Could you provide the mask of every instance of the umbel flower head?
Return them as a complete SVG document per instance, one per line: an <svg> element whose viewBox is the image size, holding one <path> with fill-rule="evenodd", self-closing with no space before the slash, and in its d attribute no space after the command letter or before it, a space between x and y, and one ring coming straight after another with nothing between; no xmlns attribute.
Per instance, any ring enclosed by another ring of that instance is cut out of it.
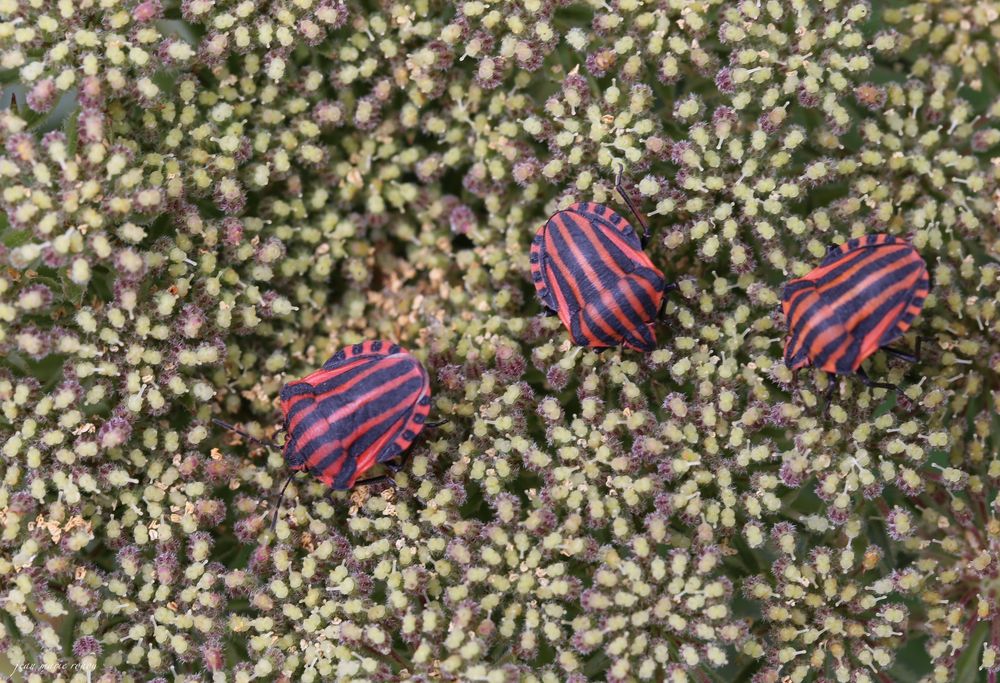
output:
<svg viewBox="0 0 1000 683"><path fill-rule="evenodd" d="M997 583L998 408L1000 404L1000 97L996 2L870 3L857 0L482 1L436 2L132 0L83 3L0 0L0 653L30 681L218 680L815 682L995 680L1000 652ZM274 494L286 477L277 398L282 386L321 367L336 348L386 338L410 348L429 372L435 413L451 423L416 440L394 485L333 493L306 474L291 480L273 533ZM782 284L813 270L832 246L875 232L909 241L929 266L933 287L901 350L924 338L917 365L877 351L864 366L899 392L783 364ZM559 320L544 315L531 282L530 240L548 216L579 201L598 202L634 220L613 185L621 167L624 191L650 225L649 260L679 287L669 294L650 353L575 347ZM258 442L216 429L212 419L238 424Z"/></svg>

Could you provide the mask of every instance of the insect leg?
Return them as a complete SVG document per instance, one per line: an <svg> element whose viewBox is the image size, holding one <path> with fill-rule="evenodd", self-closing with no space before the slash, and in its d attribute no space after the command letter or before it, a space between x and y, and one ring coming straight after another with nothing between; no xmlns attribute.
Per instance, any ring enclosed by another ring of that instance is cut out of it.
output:
<svg viewBox="0 0 1000 683"><path fill-rule="evenodd" d="M922 337L918 337L916 341L914 352L912 353L905 351L888 347L889 346L882 347L882 350L891 355L907 362L915 364L919 362L921 355Z"/></svg>
<svg viewBox="0 0 1000 683"><path fill-rule="evenodd" d="M881 388L896 391L900 390L898 386L890 383L873 381L862 368L858 368L856 373L857 375L865 385L871 388Z"/></svg>
<svg viewBox="0 0 1000 683"><path fill-rule="evenodd" d="M679 289L679 283L671 283L665 285L662 291L663 296L661 302L657 315L657 318L662 318L665 314L668 301L667 297L665 295L669 292Z"/></svg>
<svg viewBox="0 0 1000 683"><path fill-rule="evenodd" d="M643 230L643 234L640 240L641 247L645 248L648 243L650 235L649 227L636 209L627 193L626 193L622 184L622 179L624 168L623 164L619 168L615 183L615 188L621 196Z"/></svg>
<svg viewBox="0 0 1000 683"><path fill-rule="evenodd" d="M831 373L827 373L828 382L828 386L823 395L823 406L822 411L824 414L828 412L832 397L837 385L836 377L837 376Z"/></svg>
<svg viewBox="0 0 1000 683"><path fill-rule="evenodd" d="M424 428L434 428L439 427L451 421L447 418L443 418L443 419L432 422L428 422L424 423Z"/></svg>
<svg viewBox="0 0 1000 683"><path fill-rule="evenodd" d="M298 471L293 471L286 480L280 491L277 499L270 529L272 533L275 531L281 504L286 489Z"/></svg>
<svg viewBox="0 0 1000 683"><path fill-rule="evenodd" d="M253 442L280 450L280 448L274 441L266 441L256 438L239 428L235 426L213 417L212 422L216 425L228 430L232 431Z"/></svg>
<svg viewBox="0 0 1000 683"><path fill-rule="evenodd" d="M386 482L390 483L392 486L396 487L397 485L393 477L389 475L380 475L360 480L355 482L354 486L371 485Z"/></svg>

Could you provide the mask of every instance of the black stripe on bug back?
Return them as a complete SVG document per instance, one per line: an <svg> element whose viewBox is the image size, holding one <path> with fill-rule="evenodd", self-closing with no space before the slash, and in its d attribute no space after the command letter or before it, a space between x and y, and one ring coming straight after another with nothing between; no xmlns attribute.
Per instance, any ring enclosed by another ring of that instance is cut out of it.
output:
<svg viewBox="0 0 1000 683"><path fill-rule="evenodd" d="M591 300L599 296L600 292L614 286L621 275L634 267L631 259L614 244L603 231L610 228L595 227L581 224L577 214L558 214L551 220L547 236L551 249L546 252L546 263L567 309L566 313L570 318L579 311ZM610 264L602 257L601 249L612 259Z"/></svg>
<svg viewBox="0 0 1000 683"><path fill-rule="evenodd" d="M402 428L426 386L426 380L422 373L408 373L404 379L394 386L390 386L391 379L400 377L398 372L388 381L366 386L364 391L358 391L352 398L360 403L347 417L331 423L331 430L341 445L313 466L319 476L330 470L342 457L346 456L334 481L334 488L346 488L356 468L358 459L382 437L395 428ZM320 439L315 439L306 446L307 457L312 456L321 445Z"/></svg>
<svg viewBox="0 0 1000 683"><path fill-rule="evenodd" d="M379 362L383 357L353 359L335 375L317 385L312 385L305 381L301 381L285 385L280 392L281 400L289 400L296 396L324 396L372 369L375 363ZM286 429L296 415L303 410L312 406L311 402L299 401L289 409L286 419Z"/></svg>
<svg viewBox="0 0 1000 683"><path fill-rule="evenodd" d="M590 202L585 202L580 205L578 213L588 220L621 235L629 246L638 251L642 249L641 242L633 227L619 214L607 206Z"/></svg>
<svg viewBox="0 0 1000 683"><path fill-rule="evenodd" d="M613 241L610 235L617 235L625 239L614 225L605 219L593 213L582 215L584 222L575 217L580 215L567 212L556 216L558 229L555 233L563 243L561 248L569 250L571 241L580 250L588 265L596 270L600 267L599 278L605 275L617 277L623 272L631 272L635 267L635 262L631 255ZM615 268L599 253L602 248L609 257ZM579 263L580 273L584 264Z"/></svg>
<svg viewBox="0 0 1000 683"><path fill-rule="evenodd" d="M906 254L905 250L899 254L891 253L872 260L841 283L824 289L821 284L817 287L819 296L801 316L798 325L800 330L807 330L803 345L807 349L822 330L819 325L832 312L841 324L854 312L860 309L869 292L877 292L900 276L888 269ZM882 276L874 283L843 302L831 311L828 307L833 306L835 301L858 286L859 281L881 272Z"/></svg>
<svg viewBox="0 0 1000 683"><path fill-rule="evenodd" d="M843 372L853 372L853 362L857 357L866 338L873 333L892 311L901 305L905 308L911 297L910 287L906 287L886 299L874 311L863 316L853 328L847 329L847 334L852 338L847 352L838 362L838 368L843 365ZM879 339L879 346L888 345L902 334L895 323L886 328ZM814 360L821 366L840 345L832 342L821 349ZM893 283L912 275L914 270L921 267L921 262L914 262L915 268L906 267L907 273L892 279ZM873 292L878 295L884 288L880 287ZM845 329L847 316L845 316Z"/></svg>
<svg viewBox="0 0 1000 683"><path fill-rule="evenodd" d="M412 412L415 401L411 392L403 398L403 404L398 406L396 410L381 414L376 421L354 434L354 440L348 447L347 458L334 480L333 487L339 490L347 488L354 473L360 457L388 432L393 431L403 426ZM385 446L391 448L391 439ZM321 464L321 471L324 471Z"/></svg>
<svg viewBox="0 0 1000 683"><path fill-rule="evenodd" d="M345 373L313 387L307 384L297 385L297 393L312 394L312 401L302 400L294 405L289 412L288 424L292 424L292 419L299 411L308 411L299 421L290 435L295 447L308 460L324 441L323 437L314 438L307 443L299 443L300 439L304 438L309 429L320 423L339 410L353 404L358 406L347 415L331 423L324 431L324 436L344 440L349 437L354 424L361 422L358 418L370 401L379 401L379 392L394 379L407 372L408 366L412 366L414 360L404 356L367 358L358 369L352 368ZM354 379L374 368L373 372L347 389L341 388L350 379Z"/></svg>

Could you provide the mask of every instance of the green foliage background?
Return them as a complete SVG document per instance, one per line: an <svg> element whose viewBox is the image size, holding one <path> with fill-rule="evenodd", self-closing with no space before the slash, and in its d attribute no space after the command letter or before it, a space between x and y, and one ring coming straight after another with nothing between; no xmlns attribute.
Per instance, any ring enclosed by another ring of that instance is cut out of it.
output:
<svg viewBox="0 0 1000 683"><path fill-rule="evenodd" d="M337 0L48 2L0 0L2 246L0 250L0 662L18 680L129 681L369 680L714 681L995 681L1000 651L1000 422L1000 211L999 207L1000 3L767 0L344 2ZM257 437L281 440L278 389L320 366L337 348L375 337L400 342L421 359L432 375L433 413L451 423L420 438L395 489L335 493L304 477L290 485L274 534L268 528L276 488L287 474L280 453L215 429L212 417L243 425ZM832 245L877 231L911 239L932 270L934 289L906 344L925 339L923 360L913 367L876 353L868 374L902 385L899 395L838 377L828 412L820 404L830 378L807 370L794 379L782 362L781 283L810 271ZM680 289L672 294L652 354L573 348L558 319L544 316L529 278L529 242L545 217L577 200L607 203L627 216L612 188L617 167L652 227L651 258Z"/></svg>

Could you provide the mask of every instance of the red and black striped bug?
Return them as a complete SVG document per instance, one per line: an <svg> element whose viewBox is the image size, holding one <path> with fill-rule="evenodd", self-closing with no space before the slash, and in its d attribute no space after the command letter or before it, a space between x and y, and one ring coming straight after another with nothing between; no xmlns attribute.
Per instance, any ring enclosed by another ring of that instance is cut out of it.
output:
<svg viewBox="0 0 1000 683"><path fill-rule="evenodd" d="M281 489L272 526L276 524L281 499L288 484L298 472L308 472L335 490L348 490L355 486L393 480L388 474L362 479L358 478L376 465L383 465L394 474L405 466L408 449L425 427L439 426L447 420L431 423L426 422L430 407L430 385L426 370L414 357L398 345L382 341L367 341L338 351L317 371L283 386L280 395L286 435L283 456L292 473ZM216 424L246 436L243 431L216 419Z"/></svg>
<svg viewBox="0 0 1000 683"><path fill-rule="evenodd" d="M896 390L896 385L872 381L861 367L862 362L880 349L910 362L919 361L920 338L913 354L887 347L905 333L921 310L930 288L927 266L913 246L899 238L881 233L851 240L838 247L832 247L820 265L804 276L786 283L782 295L782 305L788 329L784 352L785 364L794 371L810 365L832 374L855 374L868 386Z"/></svg>
<svg viewBox="0 0 1000 683"><path fill-rule="evenodd" d="M559 316L576 345L594 348L604 348L622 345L641 352L652 351L656 346L655 323L666 304L665 293L676 286L667 284L661 271L654 266L644 250L650 231L623 189L619 172L615 186L644 230L642 240L625 219L606 206L588 202L576 203L552 216L539 229L532 243L530 258L532 278L541 301L548 310Z"/></svg>

